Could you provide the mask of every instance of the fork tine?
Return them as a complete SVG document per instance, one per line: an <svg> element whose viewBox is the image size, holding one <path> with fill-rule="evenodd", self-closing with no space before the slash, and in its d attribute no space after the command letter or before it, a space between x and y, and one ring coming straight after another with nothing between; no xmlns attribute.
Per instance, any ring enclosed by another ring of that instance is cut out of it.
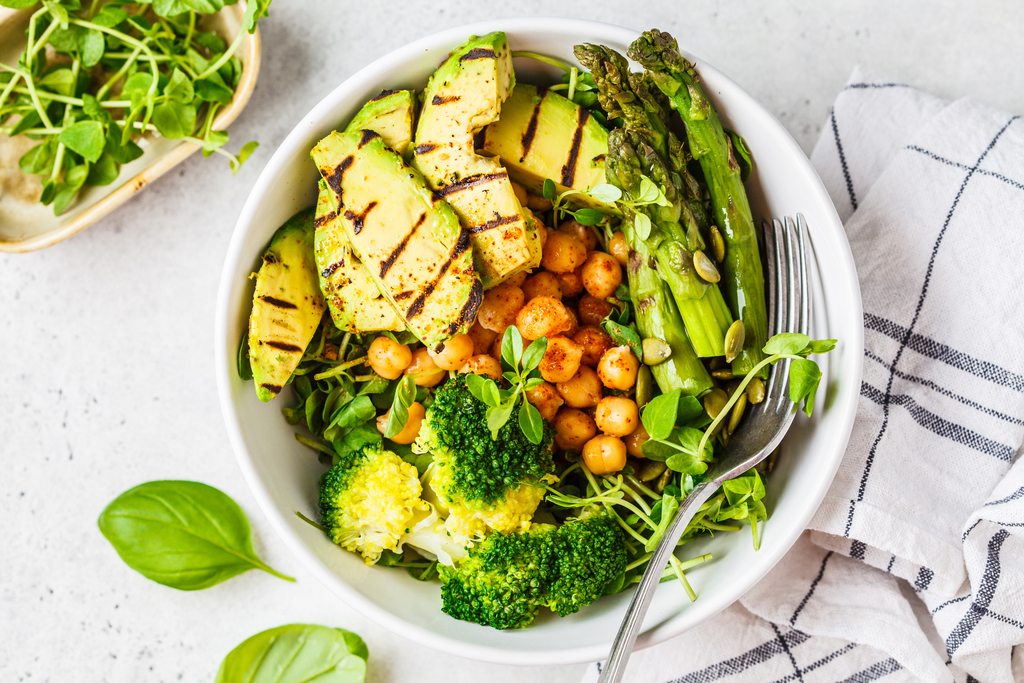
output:
<svg viewBox="0 0 1024 683"><path fill-rule="evenodd" d="M774 296L770 299L773 312L773 324L772 335L789 330L789 300L790 264L786 254L786 233L784 224L776 218L772 222L771 236L768 259L773 275ZM768 385L766 389L766 407L779 398L786 383L782 372L774 371L770 373Z"/></svg>
<svg viewBox="0 0 1024 683"><path fill-rule="evenodd" d="M810 312L811 300L809 289L809 281L807 269L806 248L806 239L807 225L803 214L797 214L796 232L798 264L797 278L799 289L798 293L800 305L799 321L796 330L804 334L810 334Z"/></svg>

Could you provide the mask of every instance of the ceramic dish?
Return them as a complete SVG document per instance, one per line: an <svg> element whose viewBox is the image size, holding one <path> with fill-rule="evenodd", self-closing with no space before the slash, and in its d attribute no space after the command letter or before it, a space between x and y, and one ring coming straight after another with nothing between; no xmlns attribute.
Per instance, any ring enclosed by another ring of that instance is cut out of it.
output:
<svg viewBox="0 0 1024 683"><path fill-rule="evenodd" d="M494 20L457 28L412 43L367 66L339 86L297 124L266 166L244 207L228 249L217 302L215 338L216 370L222 408L233 447L245 476L265 514L301 562L335 594L363 614L404 637L461 656L508 664L567 664L604 658L630 597L629 591L599 601L568 618L542 615L532 627L515 631L500 631L453 619L442 613L439 586L416 581L401 570L365 566L361 558L337 547L321 532L296 517L296 510L317 520L318 479L324 470L314 452L297 443L280 410L287 397L262 405L250 382L243 382L235 372L235 355L249 315L253 285L247 276L258 267L260 257L274 230L298 210L315 203L318 175L308 152L321 137L344 124L364 102L384 88L420 88L449 51L474 34L504 30L513 50L529 50L572 61L574 43L599 42L625 53L636 31L587 21L556 19ZM767 504L772 516L764 526L760 551L753 551L749 529L695 542L684 549L687 557L710 551L716 559L687 572L699 600L690 604L678 582L661 584L637 647L647 647L678 634L724 609L763 577L800 535L824 496L840 462L850 434L859 393L863 347L861 302L854 264L843 229L826 192L803 152L776 119L738 86L707 63L696 62L726 124L743 135L753 153L756 169L747 184L755 219L803 212L809 222L814 296L813 337L841 339L838 349L820 360L825 378L813 419L798 419L784 445L776 468L767 479ZM556 73L531 60L516 59L518 80L541 83L555 81Z"/></svg>
<svg viewBox="0 0 1024 683"><path fill-rule="evenodd" d="M44 206L38 202L42 186L37 176L26 176L18 170L18 159L37 143L22 136L10 137L0 134L0 252L25 252L45 248L64 240L96 222L132 197L137 192L199 149L198 145L147 134L139 140L144 155L123 166L117 179L108 186L83 188L77 200L60 216L54 215L52 206ZM233 98L215 117L213 129L224 130L234 121L247 104L255 86L259 71L261 50L258 28L254 34L246 34L236 54L243 63L242 76ZM0 8L0 62L14 64L24 49L26 27L35 8L21 11ZM234 36L241 29L245 6L238 3L227 7L207 20L209 28L224 36Z"/></svg>

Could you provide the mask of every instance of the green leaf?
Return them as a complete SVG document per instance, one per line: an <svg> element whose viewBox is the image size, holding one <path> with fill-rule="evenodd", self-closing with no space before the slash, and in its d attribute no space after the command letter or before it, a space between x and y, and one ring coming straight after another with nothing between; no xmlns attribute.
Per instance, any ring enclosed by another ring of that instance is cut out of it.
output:
<svg viewBox="0 0 1024 683"><path fill-rule="evenodd" d="M535 388L546 382L542 377L531 377L523 384L524 390L530 390Z"/></svg>
<svg viewBox="0 0 1024 683"><path fill-rule="evenodd" d="M254 32L258 21L263 18L269 16L269 10L270 0L249 0L247 3L246 12L244 16L243 24L245 28L250 34Z"/></svg>
<svg viewBox="0 0 1024 683"><path fill-rule="evenodd" d="M218 75L215 74L212 76L194 81L194 90L196 98L203 101L217 102L225 105L229 103L233 96L233 91L225 85Z"/></svg>
<svg viewBox="0 0 1024 683"><path fill-rule="evenodd" d="M203 140L203 150L204 156L208 156L228 142L229 138L228 133L224 131L209 131Z"/></svg>
<svg viewBox="0 0 1024 683"><path fill-rule="evenodd" d="M639 211L634 214L633 224L638 236L642 240L646 240L650 235L652 228L652 223L650 218L645 214Z"/></svg>
<svg viewBox="0 0 1024 683"><path fill-rule="evenodd" d="M130 140L122 146L121 142L121 132L116 125L110 125L105 145L105 151L111 155L115 162L119 164L125 164L135 160L142 156L143 150L134 142Z"/></svg>
<svg viewBox="0 0 1024 683"><path fill-rule="evenodd" d="M661 498L660 517L657 528L645 544L645 552L653 552L674 518L675 514L679 507L679 501L677 497L666 495Z"/></svg>
<svg viewBox="0 0 1024 683"><path fill-rule="evenodd" d="M237 173L243 163L246 161L259 145L258 141L250 141L244 145L237 155L236 160L232 160L231 165L233 173Z"/></svg>
<svg viewBox="0 0 1024 683"><path fill-rule="evenodd" d="M800 333L779 333L768 340L763 349L765 353L769 355L782 354L798 354L809 344L810 340L808 336Z"/></svg>
<svg viewBox="0 0 1024 683"><path fill-rule="evenodd" d="M538 410L534 405L524 398L520 409L518 418L520 427L523 433L532 444L540 444L543 438L544 428L543 419Z"/></svg>
<svg viewBox="0 0 1024 683"><path fill-rule="evenodd" d="M637 331L630 326L623 325L614 321L610 318L606 318L601 324L603 329L608 333L614 343L618 346L624 345L629 347L640 361L642 359L642 341Z"/></svg>
<svg viewBox="0 0 1024 683"><path fill-rule="evenodd" d="M171 76L168 84L164 91L168 98L174 101L184 104L190 103L194 98L194 90L190 79L180 69L175 68Z"/></svg>
<svg viewBox="0 0 1024 683"><path fill-rule="evenodd" d="M385 392L389 387L390 381L378 375L374 375L371 379L364 383L358 391L358 395L376 395Z"/></svg>
<svg viewBox="0 0 1024 683"><path fill-rule="evenodd" d="M67 29L69 24L69 11L57 0L42 0L42 4L59 23L62 29Z"/></svg>
<svg viewBox="0 0 1024 683"><path fill-rule="evenodd" d="M74 88L74 75L70 68L57 68L49 72L39 80L38 84L49 91L66 96L70 96Z"/></svg>
<svg viewBox="0 0 1024 683"><path fill-rule="evenodd" d="M489 380L483 376L472 373L469 373L466 378L466 386L470 393L478 400L482 402L486 402L484 398L484 383Z"/></svg>
<svg viewBox="0 0 1024 683"><path fill-rule="evenodd" d="M836 347L837 341L836 339L828 339L824 340L812 340L809 344L808 350L810 354L823 354L832 350Z"/></svg>
<svg viewBox="0 0 1024 683"><path fill-rule="evenodd" d="M585 226L593 226L599 224L604 218L604 214L597 209L589 208L584 208L574 212L574 216L578 223Z"/></svg>
<svg viewBox="0 0 1024 683"><path fill-rule="evenodd" d="M368 444L376 443L382 441L382 436L372 423L363 423L365 424L355 426L344 436L344 444L349 448L353 450L358 450Z"/></svg>
<svg viewBox="0 0 1024 683"><path fill-rule="evenodd" d="M28 174L40 174L45 172L48 168L52 166L54 159L54 151L52 146L49 142L45 142L33 147L19 159L19 167L22 172Z"/></svg>
<svg viewBox="0 0 1024 683"><path fill-rule="evenodd" d="M99 12L92 18L92 22L100 26L110 28L114 28L122 22L128 17L128 13L122 8L112 3L103 6Z"/></svg>
<svg viewBox="0 0 1024 683"><path fill-rule="evenodd" d="M685 425L705 413L704 408L700 401L696 398L692 396L682 396L678 407L677 424Z"/></svg>
<svg viewBox="0 0 1024 683"><path fill-rule="evenodd" d="M53 202L54 211L55 215L61 215L70 204L79 190L79 187L70 186L64 183L60 183L57 187L57 191L54 197Z"/></svg>
<svg viewBox="0 0 1024 683"><path fill-rule="evenodd" d="M94 95L87 93L82 94L83 104L82 111L91 119L103 123L110 123L113 119L110 115L100 104Z"/></svg>
<svg viewBox="0 0 1024 683"><path fill-rule="evenodd" d="M398 383L386 425L384 434L384 438L390 438L400 433L405 427L408 420L408 407L415 402L416 392L416 386L411 375L404 375Z"/></svg>
<svg viewBox="0 0 1024 683"><path fill-rule="evenodd" d="M707 463L702 461L692 454L678 451L665 461L667 467L672 470L684 474L693 475L702 474L706 471L708 467Z"/></svg>
<svg viewBox="0 0 1024 683"><path fill-rule="evenodd" d="M232 650L222 662L214 683L304 683L312 681L319 683L361 683L365 681L368 652L365 644L358 635L341 629L305 624L289 624L264 631L249 638Z"/></svg>
<svg viewBox="0 0 1024 683"><path fill-rule="evenodd" d="M642 422L652 439L660 441L667 439L675 426L678 402L681 394L681 389L676 389L671 392L655 397L645 406L642 415Z"/></svg>
<svg viewBox="0 0 1024 683"><path fill-rule="evenodd" d="M105 138L103 125L95 121L81 121L64 129L57 140L62 143L69 149L77 153L91 162L97 162L105 146Z"/></svg>
<svg viewBox="0 0 1024 683"><path fill-rule="evenodd" d="M7 7L13 9L28 9L34 7L38 2L38 0L0 0L0 6Z"/></svg>
<svg viewBox="0 0 1024 683"><path fill-rule="evenodd" d="M111 184L117 177L119 173L119 166L109 153L104 153L97 162L91 166L85 184L91 186L105 186Z"/></svg>
<svg viewBox="0 0 1024 683"><path fill-rule="evenodd" d="M691 427L680 427L675 432L675 438L678 444L687 451L699 459L705 461L710 461L713 456L713 448L710 440L705 443L704 451L698 454L697 450L703 437L704 432L699 429Z"/></svg>
<svg viewBox="0 0 1024 683"><path fill-rule="evenodd" d="M196 122L196 108L191 105L186 105L173 101L158 104L154 109L152 120L158 131L162 136L168 139L178 139L188 136L193 132Z"/></svg>
<svg viewBox="0 0 1024 683"><path fill-rule="evenodd" d="M638 204L650 204L658 201L659 190L655 183L648 177L642 174L640 183L639 194L635 201Z"/></svg>
<svg viewBox="0 0 1024 683"><path fill-rule="evenodd" d="M42 121L37 111L33 110L23 116L19 122L15 124L9 135L11 137L18 135L26 130L40 126Z"/></svg>
<svg viewBox="0 0 1024 683"><path fill-rule="evenodd" d="M505 331L502 338L501 347L501 358L505 361L506 365L514 370L518 369L522 358L523 348L523 340L521 334L515 325L510 325Z"/></svg>
<svg viewBox="0 0 1024 683"><path fill-rule="evenodd" d="M733 149L734 157L739 165L741 173L741 181L745 182L751 173L753 164L752 155L744 139L732 130L726 129L726 133Z"/></svg>
<svg viewBox="0 0 1024 683"><path fill-rule="evenodd" d="M223 39L214 32L196 32L193 39L208 50L213 54L218 54L222 53L226 50L227 46Z"/></svg>
<svg viewBox="0 0 1024 683"><path fill-rule="evenodd" d="M557 189L553 180L549 178L544 180L542 193L544 198L550 201L555 201L557 194Z"/></svg>
<svg viewBox="0 0 1024 683"><path fill-rule="evenodd" d="M805 401L803 409L807 416L811 416L816 392L822 376L820 369L815 362L807 359L799 359L791 361L789 379L790 400L798 404L801 400Z"/></svg>
<svg viewBox="0 0 1024 683"><path fill-rule="evenodd" d="M79 43L79 49L81 56L83 68L89 69L98 64L106 49L105 41L102 33L96 29L89 29L83 33Z"/></svg>
<svg viewBox="0 0 1024 683"><path fill-rule="evenodd" d="M496 440L498 432L508 421L515 406L515 401L511 400L506 403L502 404L497 407L489 408L486 413L488 428L491 432L492 439Z"/></svg>
<svg viewBox="0 0 1024 683"><path fill-rule="evenodd" d="M621 199L622 193L620 189L613 185L605 183L597 185L586 193L591 197L599 201L607 203L611 203Z"/></svg>
<svg viewBox="0 0 1024 683"><path fill-rule="evenodd" d="M179 590L196 590L206 588L251 569L260 569L280 578L294 580L273 570L257 557L253 548L249 524L242 510L229 496L210 486L193 481L152 481L132 488L115 498L102 512L98 521L100 530L128 566L154 581Z"/></svg>
<svg viewBox="0 0 1024 683"><path fill-rule="evenodd" d="M541 337L532 342L526 349L522 357L522 370L523 374L527 374L538 367L546 351L548 340L546 337Z"/></svg>
<svg viewBox="0 0 1024 683"><path fill-rule="evenodd" d="M376 415L376 410L372 402L369 397L364 395L355 398L349 402L340 410L336 412L329 426L337 426L343 428L347 428L364 423L369 420L373 419Z"/></svg>
<svg viewBox="0 0 1024 683"><path fill-rule="evenodd" d="M496 384L492 379L480 377L484 379L483 384L482 401L490 407L495 408L501 404L502 400Z"/></svg>
<svg viewBox="0 0 1024 683"><path fill-rule="evenodd" d="M158 16L167 18L179 15L189 11L189 6L182 0L152 0L152 4L154 11Z"/></svg>

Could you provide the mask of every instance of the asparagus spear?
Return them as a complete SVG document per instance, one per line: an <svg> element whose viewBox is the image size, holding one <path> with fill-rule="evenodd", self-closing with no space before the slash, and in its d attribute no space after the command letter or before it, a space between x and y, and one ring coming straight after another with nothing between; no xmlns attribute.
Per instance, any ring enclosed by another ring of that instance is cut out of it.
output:
<svg viewBox="0 0 1024 683"><path fill-rule="evenodd" d="M732 365L733 374L746 375L763 357L762 349L767 339L767 316L762 269L755 228L741 176L741 171L728 136L723 129L717 113L708 99L693 65L680 55L676 41L669 34L653 30L646 32L630 46L628 55L644 67L658 87L667 97L684 122L691 152L701 165L710 193L714 218L725 240L726 248L722 282L728 302L744 323L745 337L743 349ZM766 377L766 367L761 374Z"/></svg>
<svg viewBox="0 0 1024 683"><path fill-rule="evenodd" d="M609 158L617 156L619 177L606 165L606 171L610 183L617 184L632 197L637 197L641 176L646 175L659 186L669 202L669 206L649 205L632 209L649 215L655 228L647 241L660 266L657 272L667 283L675 299L691 342L698 356L716 356L724 354L724 336L733 319L718 286L699 278L693 265L693 253L705 247L693 205L697 204L695 190L684 181L685 159L682 145L666 126L667 112L656 90L652 90L646 77L630 74L625 58L613 50L599 45L583 44L575 47L575 55L590 72L598 87L598 99L611 119L622 119L624 128L609 135Z"/></svg>
<svg viewBox="0 0 1024 683"><path fill-rule="evenodd" d="M657 263L647 243L637 238L636 231L630 231L630 253L627 269L630 296L634 305L638 329L644 338L658 338L668 343L672 350L672 355L664 361L651 367L654 378L662 392L669 392L679 388L685 395L698 396L713 388L712 381L705 367L696 354L687 336L680 313L666 284L659 276L656 267ZM631 171L624 167L622 158L611 152L606 162L606 171L609 181L621 188L620 172L626 177L632 176ZM613 136L622 135L621 131L612 131Z"/></svg>

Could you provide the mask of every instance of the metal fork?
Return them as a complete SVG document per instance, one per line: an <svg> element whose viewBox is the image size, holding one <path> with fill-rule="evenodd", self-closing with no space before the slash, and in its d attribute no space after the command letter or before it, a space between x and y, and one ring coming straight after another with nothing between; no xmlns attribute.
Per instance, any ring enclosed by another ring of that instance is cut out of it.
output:
<svg viewBox="0 0 1024 683"><path fill-rule="evenodd" d="M790 361L785 359L772 367L764 401L754 406L722 452L705 480L695 486L681 503L675 518L656 548L627 610L597 683L617 683L621 680L644 618L670 556L695 513L726 481L741 475L760 462L778 446L794 419L797 406L789 400L787 391ZM810 319L810 300L805 251L806 222L800 213L796 219L773 220L772 225L763 224L766 247L769 319L773 321L772 335L783 330L808 334Z"/></svg>

